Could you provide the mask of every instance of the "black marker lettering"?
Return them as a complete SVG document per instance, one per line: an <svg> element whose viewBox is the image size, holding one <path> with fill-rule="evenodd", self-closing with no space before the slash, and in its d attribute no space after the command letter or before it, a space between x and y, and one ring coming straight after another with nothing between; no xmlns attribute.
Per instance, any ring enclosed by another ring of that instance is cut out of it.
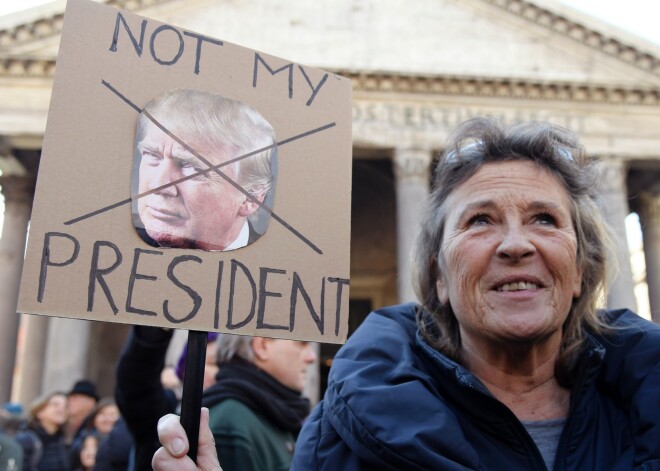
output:
<svg viewBox="0 0 660 471"><path fill-rule="evenodd" d="M94 245L90 270L89 276L88 293L88 298L87 311L92 313L94 305L95 287L97 282L101 287L107 299L114 314L118 314L118 310L112 296L109 288L103 277L116 269L122 262L122 255L118 247L113 243L106 241L97 241ZM98 265L101 246L110 247L114 252L115 256L115 260L110 267L99 269Z"/></svg>
<svg viewBox="0 0 660 471"><path fill-rule="evenodd" d="M153 58L156 62L162 65L171 65L177 62L179 58L180 58L184 51L184 43L183 38L181 34L178 30L168 25L162 25L152 32L150 43L150 51ZM179 41L179 49L175 55L171 60L163 60L156 56L155 49L155 42L156 36L165 30L169 30L174 32L177 36Z"/></svg>
<svg viewBox="0 0 660 471"><path fill-rule="evenodd" d="M146 275L137 273L137 270L140 254L163 255L163 252L136 248L134 252L134 258L128 285L128 290L126 302L126 312L150 316L157 316L156 312L142 309L134 307L131 305L134 286L137 279L148 280L153 281L157 280L157 276Z"/></svg>
<svg viewBox="0 0 660 471"><path fill-rule="evenodd" d="M48 266L62 267L71 264L77 259L80 248L80 244L76 238L68 234L56 232L48 232L45 234L41 262L41 266L39 280L37 300L40 304L43 300L46 282ZM69 258L62 262L55 262L51 260L51 250L50 245L52 237L60 237L68 239L73 242L73 252Z"/></svg>
<svg viewBox="0 0 660 471"><path fill-rule="evenodd" d="M291 99L293 95L293 64L291 63L280 68L276 70L272 69L264 60L258 53L255 53L255 57L253 75L253 88L256 88L257 84L257 79L258 65L260 61L272 75L274 75L284 70L288 69L289 73L288 82L288 86L289 98Z"/></svg>
<svg viewBox="0 0 660 471"><path fill-rule="evenodd" d="M230 294L228 309L228 314L226 327L231 330L232 330L242 327L251 321L255 314L256 294L256 285L252 276L246 266L232 258L231 263ZM236 324L232 323L233 317L233 312L234 296L236 285L236 276L237 268L241 268L252 289L252 300L250 312L244 320L237 323Z"/></svg>
<svg viewBox="0 0 660 471"><path fill-rule="evenodd" d="M267 297L274 297L281 298L283 294L269 291L266 289L266 285L268 274L272 273L281 274L286 274L285 270L262 267L260 268L259 291L259 304L257 322L257 329L291 330L288 326L267 324L264 322L265 308Z"/></svg>
<svg viewBox="0 0 660 471"><path fill-rule="evenodd" d="M324 334L324 309L325 287L325 276L322 280L320 303L320 316L316 311L307 292L305 290L300 277L297 272L294 272L292 285L290 305L290 331L293 331L295 322L295 317L297 304L298 294L300 292L311 315L319 330L322 335Z"/></svg>
<svg viewBox="0 0 660 471"><path fill-rule="evenodd" d="M139 58L141 55L143 50L145 30L146 30L147 20L143 20L141 24L140 38L139 43L136 39L129 27L125 19L121 13L117 13L116 23L112 41L111 45L109 50L113 52L117 52L117 46L119 34L120 26L120 22L123 23L125 29L129 36L129 37Z"/></svg>
<svg viewBox="0 0 660 471"><path fill-rule="evenodd" d="M183 34L197 39L196 52L196 56L194 73L199 75L200 69L200 65L202 48L202 44L204 41L221 46L223 46L223 41L218 40L201 35L196 33L188 32L184 31Z"/></svg>
<svg viewBox="0 0 660 471"><path fill-rule="evenodd" d="M190 255L176 257L169 263L167 275L170 280L178 287L185 291L190 296L193 301L193 308L186 316L180 319L177 319L173 317L169 310L169 301L165 300L163 303L163 314L166 319L175 324L187 321L193 318L199 310L202 303L202 298L198 293L188 286L182 283L174 274L174 268L180 263L188 261L194 261L201 264L203 259Z"/></svg>
<svg viewBox="0 0 660 471"><path fill-rule="evenodd" d="M302 73L307 83L312 90L312 94L308 101L307 100L306 106L310 106L313 101L320 90L328 78L327 72L320 81L316 87L314 87L311 81L305 71L303 67L299 65L298 68Z"/></svg>
<svg viewBox="0 0 660 471"><path fill-rule="evenodd" d="M350 283L350 279L336 278L328 278L328 281L332 283L337 283L336 311L335 328L335 336L339 335L339 330L341 314L341 310L342 302L341 303L343 287L344 285L348 286Z"/></svg>
<svg viewBox="0 0 660 471"><path fill-rule="evenodd" d="M219 308L221 295L222 279L223 274L224 270L224 261L220 261L219 263L217 280L216 289L215 303L214 318L214 328L217 329L219 328Z"/></svg>

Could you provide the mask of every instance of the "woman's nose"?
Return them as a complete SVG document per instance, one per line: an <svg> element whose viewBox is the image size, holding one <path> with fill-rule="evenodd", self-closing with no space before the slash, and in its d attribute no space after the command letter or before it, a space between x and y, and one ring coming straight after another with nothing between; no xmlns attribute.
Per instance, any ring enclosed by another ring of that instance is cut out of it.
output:
<svg viewBox="0 0 660 471"><path fill-rule="evenodd" d="M536 249L535 245L531 243L522 225L516 224L507 227L497 248L497 255L504 258L516 261L529 256L536 252Z"/></svg>

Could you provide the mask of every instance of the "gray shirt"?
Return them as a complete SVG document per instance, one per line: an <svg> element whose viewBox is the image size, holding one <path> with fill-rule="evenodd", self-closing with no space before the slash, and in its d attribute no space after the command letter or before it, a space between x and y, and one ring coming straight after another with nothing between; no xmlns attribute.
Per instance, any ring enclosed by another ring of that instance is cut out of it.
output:
<svg viewBox="0 0 660 471"><path fill-rule="evenodd" d="M523 425L535 443L541 454L546 464L548 470L553 470L558 444L566 420L566 418L536 421L522 421Z"/></svg>

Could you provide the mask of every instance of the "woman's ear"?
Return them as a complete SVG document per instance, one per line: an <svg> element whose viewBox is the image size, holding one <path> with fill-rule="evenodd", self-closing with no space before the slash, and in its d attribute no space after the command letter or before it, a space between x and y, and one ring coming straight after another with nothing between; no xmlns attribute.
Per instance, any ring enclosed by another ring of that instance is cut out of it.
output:
<svg viewBox="0 0 660 471"><path fill-rule="evenodd" d="M432 275L436 280L436 294L442 305L443 304L447 304L449 300L448 289L445 282L439 266L438 260L436 256L433 256L430 262L430 271Z"/></svg>
<svg viewBox="0 0 660 471"><path fill-rule="evenodd" d="M449 299L448 288L442 276L440 276L436 282L436 293L438 298L443 305L448 303Z"/></svg>
<svg viewBox="0 0 660 471"><path fill-rule="evenodd" d="M578 266L577 268L577 272L575 278L573 282L573 296L574 298L578 298L581 294L582 290L583 272L582 267Z"/></svg>

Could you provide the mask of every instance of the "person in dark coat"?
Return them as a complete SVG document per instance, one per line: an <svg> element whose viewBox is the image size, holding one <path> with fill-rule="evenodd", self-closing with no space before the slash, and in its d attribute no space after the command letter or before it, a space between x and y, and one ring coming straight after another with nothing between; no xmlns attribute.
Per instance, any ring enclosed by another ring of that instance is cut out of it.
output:
<svg viewBox="0 0 660 471"><path fill-rule="evenodd" d="M545 123L524 123L509 128L489 119L474 119L459 128L436 166L434 182L413 255L413 282L420 303L385 308L370 314L334 359L324 397L305 424L297 442L292 471L482 470L553 470L557 471L660 470L660 327L624 309L612 311L596 309L608 285L612 247L598 205L595 164L570 131ZM155 471L198 469L174 448L186 435L174 419L166 418L160 428L163 446L154 457ZM203 441L199 443L205 470L219 469Z"/></svg>
<svg viewBox="0 0 660 471"><path fill-rule="evenodd" d="M111 432L100 441L96 455L94 471L126 471L134 468L128 468L131 464L131 452L133 445L132 437L124 419L120 417L114 426Z"/></svg>
<svg viewBox="0 0 660 471"><path fill-rule="evenodd" d="M316 355L308 342L224 334L218 340L217 359L219 370L216 383L204 391L202 405L209 408L211 428L218 453L223 459L225 471L288 471L291 465L296 439L304 420L310 413L310 401L302 395L309 366L315 361Z"/></svg>
<svg viewBox="0 0 660 471"><path fill-rule="evenodd" d="M112 431L115 424L119 418L119 410L113 398L104 398L99 400L94 408L84 420L83 425L76 438L69 448L69 455L72 469L80 466L81 460L81 454L83 450L85 441L90 435L94 437L96 445L95 449L99 447L99 443ZM87 456L91 453L87 452Z"/></svg>
<svg viewBox="0 0 660 471"><path fill-rule="evenodd" d="M91 471L96 469L96 458L100 440L98 434L94 431L85 430L79 438L81 439L80 445L75 448L70 450L71 462L71 469L74 471Z"/></svg>
<svg viewBox="0 0 660 471"><path fill-rule="evenodd" d="M14 413L9 411L17 405L10 403L3 406L0 410L0 471L21 471L23 468L23 463L24 451L22 445L16 440L15 436L20 428L21 420L18 415L20 412Z"/></svg>
<svg viewBox="0 0 660 471"><path fill-rule="evenodd" d="M69 414L69 419L65 428L66 443L71 445L85 426L85 420L94 409L100 398L98 394L94 383L85 379L77 380L67 395Z"/></svg>
<svg viewBox="0 0 660 471"><path fill-rule="evenodd" d="M26 450L26 458L41 449L41 455L36 467L37 471L69 471L70 469L64 434L64 427L68 419L67 398L63 392L51 392L35 400L30 407L30 419L28 425L29 430L38 437L39 445L25 439L25 443L30 443L30 450Z"/></svg>

